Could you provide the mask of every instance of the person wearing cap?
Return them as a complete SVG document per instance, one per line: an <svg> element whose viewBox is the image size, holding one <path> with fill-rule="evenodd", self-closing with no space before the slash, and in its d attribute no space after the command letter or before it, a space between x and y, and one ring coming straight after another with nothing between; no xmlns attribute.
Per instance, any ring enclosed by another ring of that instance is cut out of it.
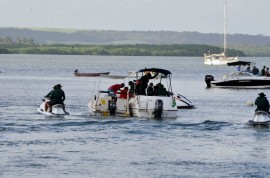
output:
<svg viewBox="0 0 270 178"><path fill-rule="evenodd" d="M48 93L51 95L49 95L50 101L46 103L47 107L46 105L45 108L47 111L49 108L51 112L51 107L56 104L62 104L64 107L63 108L66 113L65 108L64 102L65 98L65 94L63 90L60 88L62 87L61 84L58 84L53 87L55 89L50 92L52 93Z"/></svg>
<svg viewBox="0 0 270 178"><path fill-rule="evenodd" d="M267 99L265 94L262 92L258 94L260 96L255 100L255 104L257 107L255 111L262 110L268 112L269 112L269 103L268 99Z"/></svg>

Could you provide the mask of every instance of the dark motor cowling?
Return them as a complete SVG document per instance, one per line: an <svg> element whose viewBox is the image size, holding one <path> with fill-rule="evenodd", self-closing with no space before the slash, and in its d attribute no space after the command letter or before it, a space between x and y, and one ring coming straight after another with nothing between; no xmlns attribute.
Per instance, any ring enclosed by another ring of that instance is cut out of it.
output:
<svg viewBox="0 0 270 178"><path fill-rule="evenodd" d="M159 118L157 119L161 118L161 117L163 110L163 101L161 99L157 99L155 102L155 106L153 114L154 114L154 118Z"/></svg>
<svg viewBox="0 0 270 178"><path fill-rule="evenodd" d="M114 101L109 101L109 107L110 115L113 116L115 115L116 110L117 106L116 108L116 102Z"/></svg>
<svg viewBox="0 0 270 178"><path fill-rule="evenodd" d="M211 75L206 75L205 77L205 81L207 85L208 88L212 87L211 86L211 81L214 81L214 77Z"/></svg>

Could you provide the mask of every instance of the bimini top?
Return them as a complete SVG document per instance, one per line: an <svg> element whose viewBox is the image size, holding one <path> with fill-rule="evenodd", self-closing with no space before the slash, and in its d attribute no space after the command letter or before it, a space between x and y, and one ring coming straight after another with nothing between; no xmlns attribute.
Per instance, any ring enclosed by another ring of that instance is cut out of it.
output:
<svg viewBox="0 0 270 178"><path fill-rule="evenodd" d="M142 69L136 72L136 73L145 72L153 72L162 74L166 76L170 74L171 74L171 72L167 70L158 68L144 68L146 69Z"/></svg>
<svg viewBox="0 0 270 178"><path fill-rule="evenodd" d="M242 61L239 61L235 62L231 62L227 63L228 66L232 66L245 65L250 65L251 63L252 62Z"/></svg>

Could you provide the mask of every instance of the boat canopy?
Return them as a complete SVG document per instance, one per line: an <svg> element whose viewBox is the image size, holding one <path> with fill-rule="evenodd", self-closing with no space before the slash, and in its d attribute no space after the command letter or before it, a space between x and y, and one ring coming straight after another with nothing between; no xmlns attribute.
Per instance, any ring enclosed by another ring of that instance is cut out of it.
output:
<svg viewBox="0 0 270 178"><path fill-rule="evenodd" d="M166 76L170 74L171 74L171 72L167 70L158 68L144 68L146 69L142 69L136 72L136 73L145 72L153 72L162 74Z"/></svg>
<svg viewBox="0 0 270 178"><path fill-rule="evenodd" d="M244 61L239 61L235 62L231 62L227 63L228 66L232 66L245 65L250 65L251 63L252 62Z"/></svg>

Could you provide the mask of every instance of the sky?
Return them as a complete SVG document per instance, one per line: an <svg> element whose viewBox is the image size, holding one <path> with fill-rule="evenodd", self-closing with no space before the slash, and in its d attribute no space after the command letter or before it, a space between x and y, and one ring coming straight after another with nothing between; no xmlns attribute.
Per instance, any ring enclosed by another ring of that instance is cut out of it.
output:
<svg viewBox="0 0 270 178"><path fill-rule="evenodd" d="M146 31L175 31L179 32L188 31L195 31L203 33L223 33L224 0L0 0L0 27L19 27L52 28L66 28L73 29L96 30ZM227 34L238 34L261 35L270 36L270 0L226 0L227 8L226 12L227 16Z"/></svg>

